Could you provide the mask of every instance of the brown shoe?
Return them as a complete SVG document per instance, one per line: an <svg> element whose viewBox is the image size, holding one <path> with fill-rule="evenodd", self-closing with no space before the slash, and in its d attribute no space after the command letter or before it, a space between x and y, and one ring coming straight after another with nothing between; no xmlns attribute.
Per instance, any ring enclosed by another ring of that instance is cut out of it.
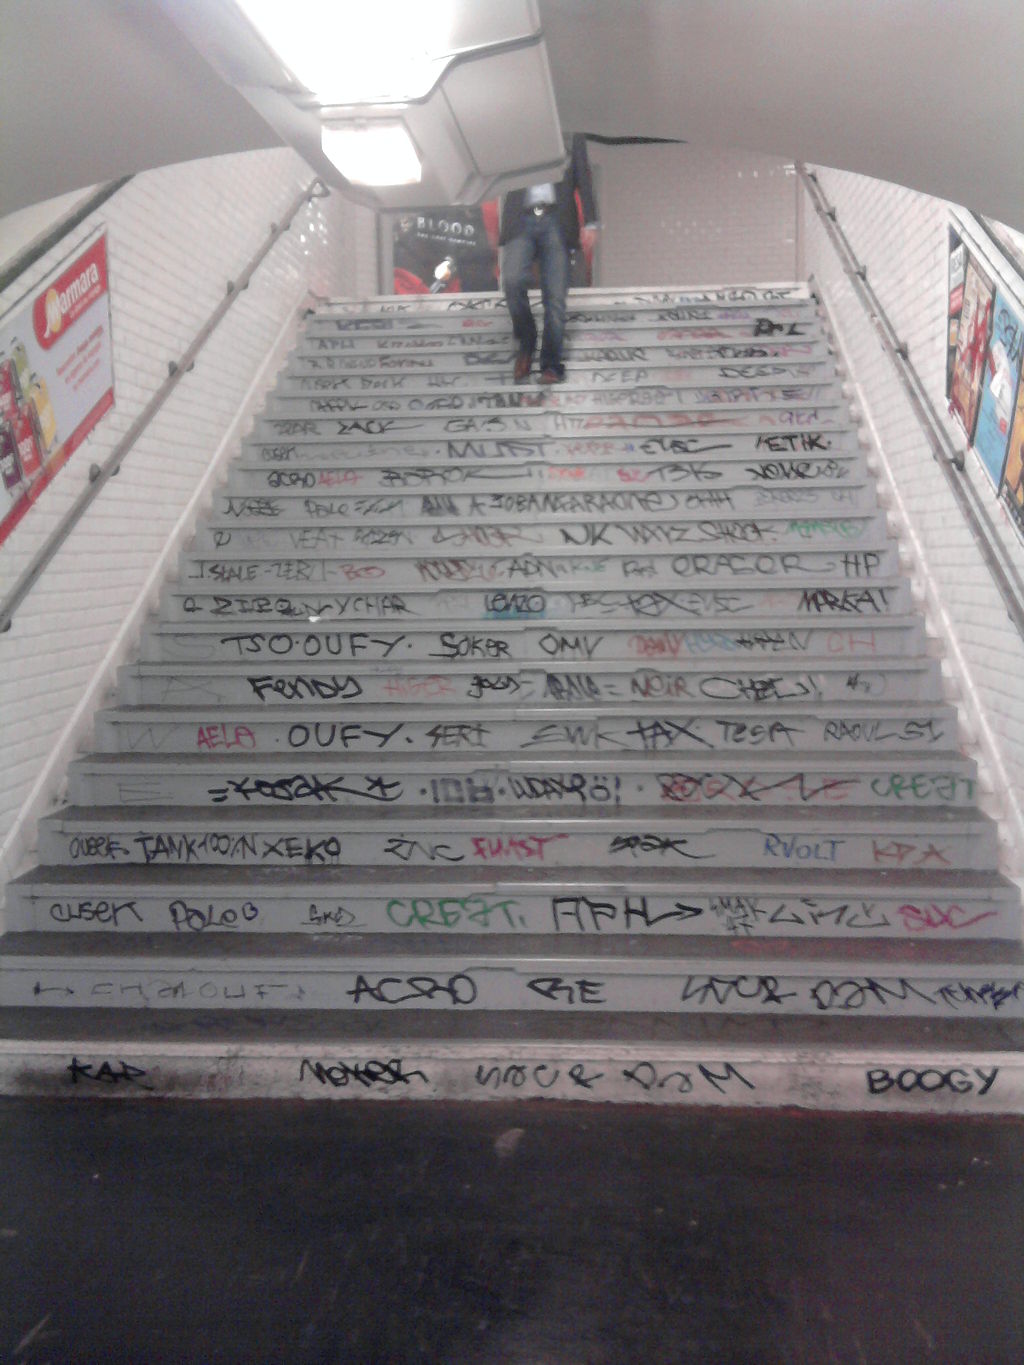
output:
<svg viewBox="0 0 1024 1365"><path fill-rule="evenodd" d="M549 385L564 382L565 374L549 368L543 371L539 378L541 384Z"/></svg>
<svg viewBox="0 0 1024 1365"><path fill-rule="evenodd" d="M532 356L528 353L524 352L520 352L516 357L514 364L514 383L519 384L524 383L528 378L531 370L532 362Z"/></svg>

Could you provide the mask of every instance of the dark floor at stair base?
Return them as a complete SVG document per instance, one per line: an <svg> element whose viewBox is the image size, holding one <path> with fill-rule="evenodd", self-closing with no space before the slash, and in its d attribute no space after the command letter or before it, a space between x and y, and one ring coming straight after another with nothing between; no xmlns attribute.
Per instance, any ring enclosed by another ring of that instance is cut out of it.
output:
<svg viewBox="0 0 1024 1365"><path fill-rule="evenodd" d="M929 1120L582 1108L562 1105L68 1104L0 1101L0 1157L6 1177L0 1241L0 1357L26 1365L54 1362L357 1362L472 1362L476 1365L619 1365L623 1362L748 1362L759 1365L1017 1364L1024 1356L1024 1310L1019 1289L1024 1246L1024 1122Z"/></svg>

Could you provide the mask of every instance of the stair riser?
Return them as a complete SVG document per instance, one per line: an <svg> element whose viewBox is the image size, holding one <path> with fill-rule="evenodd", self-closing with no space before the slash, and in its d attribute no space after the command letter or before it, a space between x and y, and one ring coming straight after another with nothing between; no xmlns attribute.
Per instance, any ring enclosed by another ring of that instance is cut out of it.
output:
<svg viewBox="0 0 1024 1365"><path fill-rule="evenodd" d="M797 359L769 358L684 364L671 363L662 355L659 362L634 361L582 366L579 349L573 351L573 367L562 387L567 390L614 389L632 385L695 388L743 384L774 385L836 382L836 368L831 357ZM445 369L438 365L396 373L359 371L345 373L339 367L327 374L299 359L292 361L273 389L273 397L288 399L340 394L356 398L377 394L430 396L442 392L491 394L510 385L511 351L508 362L491 368L477 366Z"/></svg>
<svg viewBox="0 0 1024 1365"><path fill-rule="evenodd" d="M864 457L858 431L847 423L821 430L809 429L787 432L746 431L699 434L594 435L578 437L478 436L471 440L389 436L388 431L364 433L341 438L298 432L284 440L274 437L245 439L235 469L261 465L306 464L322 460L326 466L362 461L371 467L386 459L390 464L443 465L485 461L492 465L503 460L511 466L531 460L553 465L555 475L569 476L562 464L572 465L574 479L596 466L614 466L597 472L620 487L627 480L618 476L616 465L636 465L651 478L682 477L682 469L693 464L706 471L705 477L732 462L753 462L759 475L808 479L828 457ZM576 468L577 461L585 461L585 469ZM796 461L792 467L779 461Z"/></svg>
<svg viewBox="0 0 1024 1365"><path fill-rule="evenodd" d="M1024 1018L1024 976L966 969L928 975L857 970L855 961L836 971L760 972L755 964L724 964L721 971L611 969L606 961L524 962L493 967L470 959L456 967L450 958L433 959L426 952L415 960L398 958L361 964L358 969L298 967L271 960L244 968L218 967L205 970L188 961L93 964L85 961L62 968L30 958L4 974L0 1007L29 1007L178 1009L183 1008L388 1011L396 1009L449 1011L482 1010L685 1013L874 1018Z"/></svg>
<svg viewBox="0 0 1024 1365"><path fill-rule="evenodd" d="M627 322L636 318L675 319L686 316L701 318L768 314L775 319L817 311L817 301L803 285L744 286L744 294L718 287L690 292L666 291L657 298L637 291L624 295L603 290L572 290L568 296L567 319L574 325L595 325L614 320ZM480 291L461 295L437 295L425 299L396 296L362 302L336 301L317 311L306 320L306 332L335 329L354 331L388 329L410 332L433 329L461 330L508 324L507 305L499 291ZM532 301L540 302L540 291L531 290Z"/></svg>
<svg viewBox="0 0 1024 1365"><path fill-rule="evenodd" d="M881 549L845 548L841 550L743 548L735 546L696 548L671 553L637 550L629 552L574 550L477 553L401 556L394 547L370 548L348 559L327 554L252 558L225 550L208 559L191 552L182 557L178 581L184 590L234 584L250 587L276 587L282 583L340 588L360 582L415 591L434 584L479 583L515 589L566 582L600 588L627 588L639 581L650 581L668 590L697 583L715 589L755 583L802 581L825 585L867 584L893 578L901 571L896 548L893 544Z"/></svg>
<svg viewBox="0 0 1024 1365"><path fill-rule="evenodd" d="M830 478L810 483L815 470L805 461L777 461L750 472L742 467L679 464L659 470L629 466L608 474L598 466L563 467L532 464L511 467L479 465L310 466L235 469L213 509L217 517L305 519L313 525L361 518L366 514L391 517L397 507L414 507L416 516L442 522L465 516L467 520L505 523L531 516L608 516L616 510L643 514L645 507L691 521L713 518L789 518L804 522L875 514L878 509L876 490L853 460L829 459ZM623 483L642 486L626 490Z"/></svg>
<svg viewBox="0 0 1024 1365"><path fill-rule="evenodd" d="M760 358L766 350L775 356L793 357L828 352L829 344L817 319L771 324L746 321L683 321L653 325L643 320L604 326L566 328L565 357L570 374L577 359L580 366L633 364L640 360L653 363L718 358L741 361ZM346 368L370 361L384 372L391 366L430 358L443 367L483 368L504 363L509 370L518 351L508 323L502 328L445 333L437 330L420 334L379 331L375 334L301 336L289 364L312 365L320 361Z"/></svg>
<svg viewBox="0 0 1024 1365"><path fill-rule="evenodd" d="M613 618L617 624L650 624L652 617L674 628L703 620L713 630L725 616L742 617L750 630L759 622L788 616L797 629L808 619L829 619L836 626L910 612L913 604L909 585L903 579L851 586L834 581L812 586L744 586L655 588L638 585L633 591L597 586L590 590L577 580L565 588L554 589L547 584L519 589L460 587L426 591L375 592L373 575L366 576L366 591L332 592L315 586L308 591L283 572L280 580L266 591L198 591L175 587L166 592L162 616L166 622L295 622L434 622L447 619L472 629L490 621L557 622L596 623Z"/></svg>
<svg viewBox="0 0 1024 1365"><path fill-rule="evenodd" d="M330 1049L321 1043L248 1045L229 1049L199 1042L156 1045L129 1043L105 1050L87 1036L79 1041L71 1015L68 1042L0 1054L0 1091L25 1097L131 1099L251 1099L512 1101L529 1100L756 1109L781 1107L829 1111L987 1116L1024 1112L1024 1058L1018 1053L823 1050L813 1055L730 1049L669 1049L654 1043L637 1050L582 1043L571 1048L527 1045L425 1047L419 1038Z"/></svg>
<svg viewBox="0 0 1024 1365"><path fill-rule="evenodd" d="M482 667L446 665L442 673L396 665L393 672L336 672L329 662L300 671L273 666L249 673L238 667L218 671L151 665L121 669L119 693L126 705L171 706L250 705L255 701L274 707L305 706L320 699L375 704L417 701L487 708L505 704L554 706L573 703L581 686L593 702L663 705L667 702L749 701L760 707L766 703L846 702L869 699L931 703L942 698L941 677L936 663L920 666L892 663L863 672L846 669L810 670L779 665L759 672L609 668L591 667L581 678L572 666L553 665L547 670L498 672ZM106 746L106 731L97 741Z"/></svg>
<svg viewBox="0 0 1024 1365"><path fill-rule="evenodd" d="M662 309L637 308L606 310L568 310L565 331L567 345L608 343L638 338L676 339L676 334L699 341L725 340L749 336L768 343L822 335L821 321L815 303L805 300L765 307L755 303L748 305L684 304ZM508 344L512 329L506 309L493 308L476 310L472 317L454 316L351 318L312 317L305 325L300 345L311 350L326 343L341 347L383 349L408 347Z"/></svg>
<svg viewBox="0 0 1024 1365"><path fill-rule="evenodd" d="M738 498L751 505L763 497L762 490L743 488L724 497L689 491L659 490L640 492L596 490L559 494L502 494L497 492L430 495L388 492L373 496L274 494L270 496L219 496L213 530L204 530L198 543L246 532L275 534L316 544L340 534L362 536L362 544L375 544L392 535L396 522L409 537L432 536L437 541L455 526L464 537L517 538L524 528L539 538L555 534L579 544L611 537L616 545L657 546L668 535L686 536L683 544L739 543L745 535L769 543L784 543L788 538L803 545L868 542L875 537L884 544L888 530L882 514L869 509L850 511L851 503L870 502L870 491L860 482L847 487L814 491L824 516L804 516L807 499L800 498L782 509L737 517L731 505ZM573 530L565 519L574 513L579 519ZM777 491L799 494L805 489Z"/></svg>
<svg viewBox="0 0 1024 1365"><path fill-rule="evenodd" d="M592 369L621 374L640 368L656 375L664 370L716 367L723 370L745 366L826 364L834 370L835 362L827 341L815 339L773 341L768 338L681 342L677 339L637 342L632 336L628 342L590 345L585 338L577 339L572 349L568 383L587 382ZM480 351L469 351L459 346L431 351L422 349L413 354L357 352L344 349L334 352L299 344L290 357L284 374L289 377L312 375L364 375L371 371L377 379L397 374L421 377L436 372L498 374L505 383L517 352L513 340L507 337L505 344L488 345Z"/></svg>
<svg viewBox="0 0 1024 1365"><path fill-rule="evenodd" d="M569 526L553 521L539 524L525 517L517 522L434 523L406 524L392 512L390 519L365 517L356 526L253 524L242 526L220 518L198 530L191 547L192 558L203 558L221 554L278 557L305 553L368 556L386 551L398 555L466 552L473 556L593 551L632 555L671 550L675 553L790 551L802 553L873 552L895 549L888 540L885 519L880 515L808 523L794 518L760 519L713 518L671 520L662 514L643 522L579 522Z"/></svg>
<svg viewBox="0 0 1024 1365"><path fill-rule="evenodd" d="M669 509L655 509L642 520L582 519L569 526L555 518L543 521L525 516L508 520L483 516L474 521L425 520L418 515L418 499L402 499L414 515L404 521L400 506L386 513L380 504L376 516L363 516L357 525L326 526L307 520L285 525L256 517L241 525L237 518L217 517L197 531L191 549L198 555L224 551L268 555L297 552L366 554L385 548L402 555L414 551L490 553L599 549L621 554L672 549L678 552L776 549L805 551L878 550L892 546L883 514L815 521L786 517L738 519L727 515L675 518Z"/></svg>
<svg viewBox="0 0 1024 1365"><path fill-rule="evenodd" d="M511 489L497 489L498 493L516 495L520 480L545 483L561 493L592 489L610 493L688 490L688 486L765 487L809 486L867 482L864 453L847 429L837 429L833 438L826 430L808 434L808 441L759 441L750 437L658 437L628 440L563 441L564 455L556 456L541 436L501 441L382 441L376 447L368 441L293 440L251 442L229 475L227 490L242 488L253 475L273 476L268 491L288 491L298 474L367 479L375 471L396 481L400 474L430 470L420 478L443 478L453 483L452 470L476 471L474 477L509 481ZM298 491L314 488L305 477Z"/></svg>
<svg viewBox="0 0 1024 1365"><path fill-rule="evenodd" d="M772 307L776 305L816 302L807 284L788 281L774 281L735 285L708 285L691 288L673 286L658 290L623 287L571 288L568 294L569 306L575 317L579 313L602 315L610 310L652 310L699 305ZM505 308L503 297L495 291L477 291L456 295L403 296L399 295L377 296L368 300L327 300L317 311L325 319L363 318L369 315L398 321L410 315L417 320L438 315L459 318Z"/></svg>
<svg viewBox="0 0 1024 1365"><path fill-rule="evenodd" d="M532 769L526 764L488 767L436 762L418 769L402 766L382 770L370 760L364 765L325 766L308 757L302 767L266 757L265 763L233 767L229 758L186 771L181 763L166 773L153 761L143 773L134 767L112 772L79 759L69 775L69 800L73 805L189 807L329 807L340 812L448 807L497 808L513 813L575 815L594 810L662 809L666 814L681 807L697 811L794 807L819 813L853 806L878 809L969 808L977 799L972 767L963 764L927 769L869 766L865 772L852 758L831 768L795 763L790 768L763 768L708 754L697 765L682 769L661 765L658 772L642 772L621 761L606 771L592 761Z"/></svg>
<svg viewBox="0 0 1024 1365"><path fill-rule="evenodd" d="M229 720L198 715L176 721L154 717L136 719L110 712L98 717L102 746L109 751L205 754L277 750L298 757L351 754L412 756L427 755L437 764L457 750L474 760L485 752L540 757L564 753L605 755L608 762L643 753L668 764L682 754L702 764L719 761L726 751L748 763L761 752L789 758L801 752L839 752L852 760L879 751L891 761L893 752L913 754L910 764L931 753L951 754L958 746L958 723L952 707L941 705L915 708L914 713L845 709L834 716L728 706L708 708L701 714L674 708L639 714L547 709L538 715L489 711L455 717L412 705L399 713L319 709L280 718L254 716L251 710Z"/></svg>
<svg viewBox="0 0 1024 1365"><path fill-rule="evenodd" d="M813 305L804 303L772 309L772 315L756 307L715 307L685 306L669 310L620 310L615 313L581 312L568 314L565 331L566 351L571 355L573 348L624 344L738 342L774 343L824 339L821 321ZM412 321L401 319L310 319L298 344L302 352L316 354L320 349L382 352L455 348L482 349L513 344L511 323L505 311L489 310L471 318L447 319L435 317Z"/></svg>
<svg viewBox="0 0 1024 1365"><path fill-rule="evenodd" d="M658 432L715 433L790 434L795 431L848 431L850 418L845 403L783 401L757 406L703 405L647 410L640 406L619 411L577 412L553 403L542 406L525 401L528 395L510 395L524 401L504 405L516 411L416 413L404 416L390 411L281 419L257 418L252 438L257 442L284 443L298 437L334 442L350 438L382 437L404 441L472 440L477 437L519 439L610 437L635 440Z"/></svg>
<svg viewBox="0 0 1024 1365"><path fill-rule="evenodd" d="M254 881L229 893L211 883L205 886L182 885L161 895L141 877L137 886L107 883L99 871L89 885L37 886L27 881L9 888L7 916L11 929L69 933L171 933L189 939L239 933L343 935L356 933L429 935L442 941L452 934L502 935L545 934L563 942L586 934L627 941L651 937L720 936L743 941L745 953L753 940L765 942L781 939L844 940L888 938L916 942L1020 939L1020 905L976 890L945 892L930 888L846 894L799 886L790 891L736 890L725 873L718 893L681 886L675 894L648 890L634 880L630 891L569 883L523 888L504 882L465 885L441 878L414 888L382 877L372 887L347 885L268 888Z"/></svg>
<svg viewBox="0 0 1024 1365"><path fill-rule="evenodd" d="M487 622L485 631L466 626L454 630L421 628L326 629L302 623L271 630L204 625L147 627L142 638L143 660L293 663L305 668L343 663L404 665L422 662L440 669L451 663L468 662L490 672L526 662L577 663L584 671L601 662L635 661L648 668L721 659L747 666L749 661L844 660L869 677L877 664L895 658L918 658L925 649L924 633L919 618L890 620L883 617L868 625L803 622L793 625L773 620L740 628L712 620L706 629L651 629L645 626L580 628L573 622L552 620L539 626Z"/></svg>
<svg viewBox="0 0 1024 1365"><path fill-rule="evenodd" d="M326 417L359 418L393 414L402 419L410 415L477 414L514 411L598 414L645 411L653 414L667 408L687 411L691 409L772 411L811 405L817 409L838 408L844 396L837 380L822 378L815 381L768 383L674 385L570 386L541 389L523 388L450 390L421 393L372 392L294 395L275 393L266 399L261 420L266 422L320 420Z"/></svg>
<svg viewBox="0 0 1024 1365"><path fill-rule="evenodd" d="M515 871L571 867L614 868L627 879L640 868L740 869L965 871L990 869L996 862L996 830L986 822L965 817L955 825L934 826L891 812L871 830L844 815L841 826L818 813L806 812L798 824L781 813L764 812L760 829L724 810L711 820L665 821L649 814L641 821L605 819L602 828L563 824L553 829L543 821L489 820L472 811L453 826L450 820L429 821L414 817L371 831L340 811L325 824L322 811L302 812L300 820L277 820L268 812L252 812L247 824L224 825L212 815L208 829L185 817L180 821L51 817L40 825L40 851L43 862L69 866L89 865L335 867L465 865Z"/></svg>
<svg viewBox="0 0 1024 1365"><path fill-rule="evenodd" d="M568 292L567 314L574 321L590 321L641 314L678 316L685 309L726 313L757 309L781 316L794 309L814 310L818 305L807 285L790 282L773 282L738 286L703 286L693 289L638 290L614 288L573 288ZM452 327L477 326L480 319L508 316L505 300L497 290L451 295L432 295L425 298L394 295L363 301L342 300L328 301L307 319L307 325L365 327L382 325L411 329L438 325ZM537 302L541 294L534 288L530 296Z"/></svg>

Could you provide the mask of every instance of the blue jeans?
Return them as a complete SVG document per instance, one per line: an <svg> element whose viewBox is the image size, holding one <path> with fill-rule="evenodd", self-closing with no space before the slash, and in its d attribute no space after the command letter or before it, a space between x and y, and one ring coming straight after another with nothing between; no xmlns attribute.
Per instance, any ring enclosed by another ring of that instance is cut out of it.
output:
<svg viewBox="0 0 1024 1365"><path fill-rule="evenodd" d="M550 370L562 377L565 373L562 357L569 275L569 256L556 213L550 211L540 216L528 215L524 231L505 246L502 262L503 287L519 351L532 356L536 346L537 332L528 297L533 262L538 259L544 319L540 356L541 371Z"/></svg>

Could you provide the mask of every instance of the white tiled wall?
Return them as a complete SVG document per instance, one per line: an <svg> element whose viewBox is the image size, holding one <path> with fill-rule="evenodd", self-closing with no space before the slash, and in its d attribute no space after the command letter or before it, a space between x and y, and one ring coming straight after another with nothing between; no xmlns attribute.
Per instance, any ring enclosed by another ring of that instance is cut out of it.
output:
<svg viewBox="0 0 1024 1365"><path fill-rule="evenodd" d="M905 517L915 557L914 577L929 602L932 631L945 639L949 666L961 676L964 703L1003 806L1005 866L1019 876L1024 870L1024 643L1011 626L977 548L868 319L814 210L805 208L807 268L823 288L864 407L877 436L895 495L894 509ZM965 448L963 433L945 414L945 352L948 252L947 231L953 206L898 186L847 173L818 168L819 183L859 261L867 266L868 278L900 339L909 345L909 357L957 447ZM1007 521L975 456L968 454L965 473L1014 563L1024 573L1024 548Z"/></svg>
<svg viewBox="0 0 1024 1365"><path fill-rule="evenodd" d="M0 638L0 885L24 860L34 836L34 820L56 797L66 762L88 734L89 716L114 680L115 664L132 648L148 604L156 604L161 569L176 563L176 550L194 522L196 492L216 455L231 456L281 363L306 295L353 296L373 292L375 271L374 215L333 195L304 207L219 326L183 380L18 610L11 630ZM89 464L103 462L168 374L168 363L180 356L270 231L314 176L290 149L212 158L139 174L0 296L0 314L6 311L97 225L105 225L108 241L116 405L0 549L0 596L5 594L88 481Z"/></svg>
<svg viewBox="0 0 1024 1365"><path fill-rule="evenodd" d="M748 152L673 144L606 145L592 141L588 144L603 227L598 250L598 282L607 287L793 280L797 274L796 206L798 186L790 163Z"/></svg>

